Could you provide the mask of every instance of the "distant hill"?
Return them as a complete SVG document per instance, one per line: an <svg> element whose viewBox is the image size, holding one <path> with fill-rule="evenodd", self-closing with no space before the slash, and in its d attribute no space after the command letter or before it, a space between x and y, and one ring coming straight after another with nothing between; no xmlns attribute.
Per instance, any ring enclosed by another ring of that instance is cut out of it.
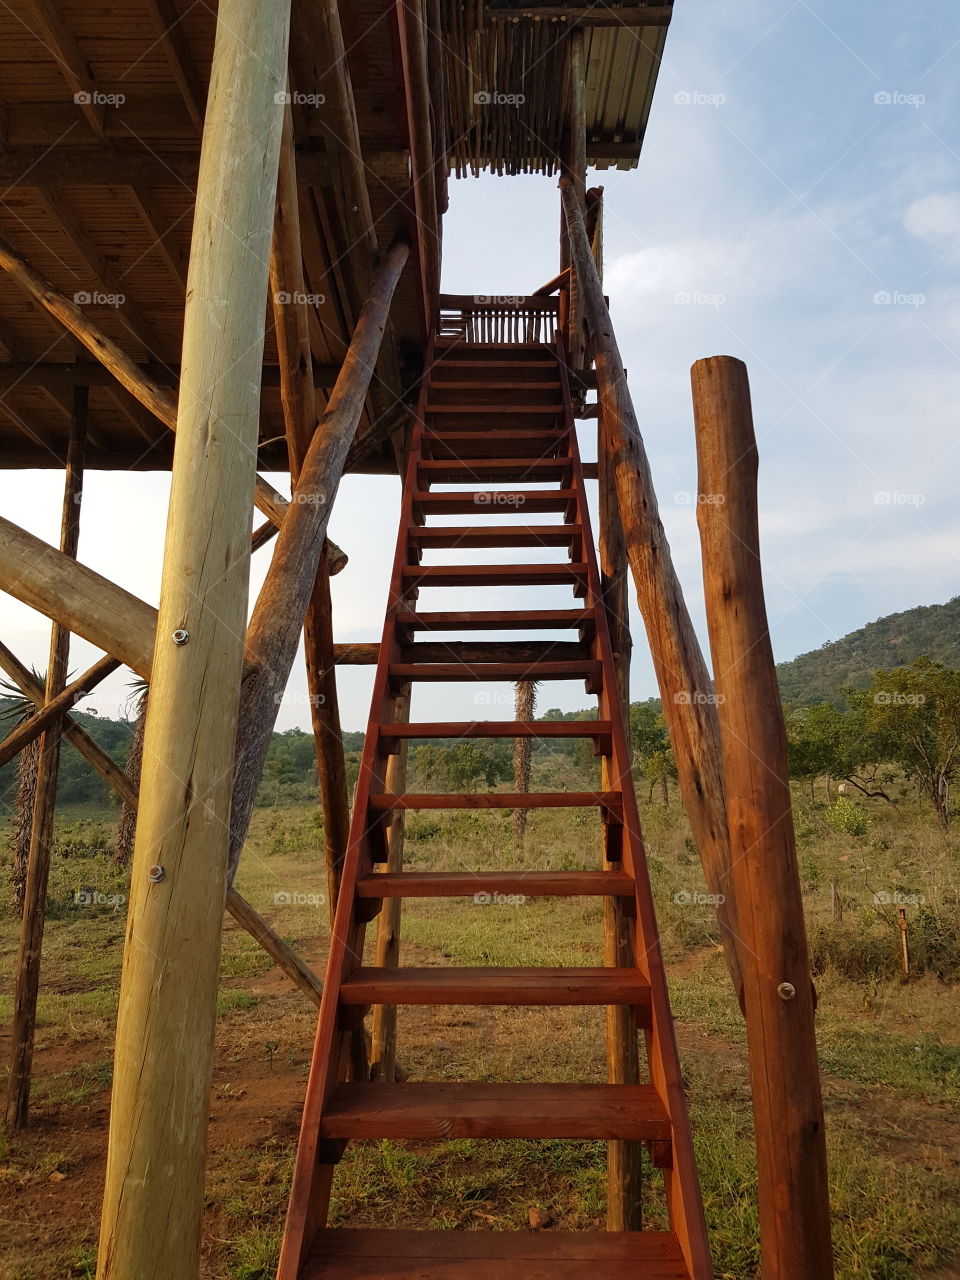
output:
<svg viewBox="0 0 960 1280"><path fill-rule="evenodd" d="M873 672L905 665L924 655L949 667L960 668L960 596L944 604L920 607L883 617L834 642L827 643L819 649L799 656L791 661L778 664L777 671L782 697L787 704L805 705L834 699L843 687L865 688L870 685Z"/></svg>

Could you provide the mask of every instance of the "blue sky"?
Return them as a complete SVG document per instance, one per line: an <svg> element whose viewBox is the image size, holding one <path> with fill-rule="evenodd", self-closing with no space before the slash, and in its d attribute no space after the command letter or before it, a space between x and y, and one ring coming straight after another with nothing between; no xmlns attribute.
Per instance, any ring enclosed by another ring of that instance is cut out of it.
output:
<svg viewBox="0 0 960 1280"><path fill-rule="evenodd" d="M891 1L678 0L640 166L632 172L604 171L589 178L605 187L606 285L669 536L691 611L705 640L694 508L686 500L697 484L688 369L696 358L721 353L740 356L750 371L761 456L761 531L770 626L778 660L815 648L889 612L948 599L960 591L960 517L956 495L960 442L960 8L946 0L928 0L920 12ZM557 271L558 194L552 178L481 179L453 182L445 228L444 287L453 292L517 293L534 288ZM164 476L89 476L80 558L156 603L166 496ZM334 583L336 638L378 639L395 534L398 481L350 476L341 487L330 531L351 555L351 566ZM57 536L60 476L0 473L3 513L49 539ZM44 621L5 597L0 602L4 638L22 657L44 666L47 641ZM366 723L370 673L345 670L341 679L344 726L357 729ZM632 695L652 696L656 691L638 619ZM298 666L278 726L309 723ZM579 686L550 686L541 705L586 706ZM124 680L117 677L89 704L111 715L123 697ZM445 695L427 690L418 712L440 713ZM93 658L89 646L77 641L71 665L78 670ZM591 427L582 429L583 452L589 452Z"/></svg>

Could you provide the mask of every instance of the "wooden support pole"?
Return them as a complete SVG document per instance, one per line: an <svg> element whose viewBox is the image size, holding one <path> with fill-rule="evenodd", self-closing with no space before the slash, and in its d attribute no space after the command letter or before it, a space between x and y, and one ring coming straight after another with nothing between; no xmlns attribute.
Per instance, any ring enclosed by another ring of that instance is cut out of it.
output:
<svg viewBox="0 0 960 1280"><path fill-rule="evenodd" d="M318 421L303 266L292 111L286 106L278 176L277 211L271 259L271 287L281 375L281 393L292 485L295 489ZM350 817L345 763L334 662L329 557L321 559L305 615L303 627L305 661L321 803L330 918L332 923L339 887L340 870L346 851Z"/></svg>
<svg viewBox="0 0 960 1280"><path fill-rule="evenodd" d="M27 873L15 982L10 1065L5 1113L7 1126L16 1131L26 1127L28 1119L38 992L59 767L61 735L60 724L56 716L42 734L28 856ZM75 391L69 439L61 523L61 552L73 559L77 553L87 420L88 389L79 387ZM46 678L45 707L54 703L64 688L69 657L70 631L56 621L51 626L50 652Z"/></svg>
<svg viewBox="0 0 960 1280"><path fill-rule="evenodd" d="M290 672L317 572L327 525L348 452L360 418L387 321L390 304L410 249L405 241L396 241L385 255L374 276L339 377L306 454L292 505L278 537L274 555L247 630L246 656L255 673L245 681L242 697L231 822L230 878L232 883L249 824L253 803L276 718L278 706Z"/></svg>
<svg viewBox="0 0 960 1280"><path fill-rule="evenodd" d="M742 990L735 905L730 872L730 847L726 815L717 712L712 684L683 596L659 514L651 472L606 303L576 195L568 179L560 179L575 270L580 282L585 317L595 359L604 436L607 441L627 553L655 668L665 716L675 756L681 793L704 871L709 893L714 895L726 962L738 999Z"/></svg>
<svg viewBox="0 0 960 1280"><path fill-rule="evenodd" d="M785 730L763 596L757 510L757 455L746 367L729 356L697 361L692 371L701 500L698 505L708 623L720 721L734 888L736 894L751 1086L756 1131L762 1274L765 1280L829 1280L833 1273L824 1122L814 1024L815 997L810 971L791 808Z"/></svg>
<svg viewBox="0 0 960 1280"><path fill-rule="evenodd" d="M586 133L584 32L575 27L567 36L568 58L568 85L570 108L568 123L567 153L565 171L572 185L581 212L586 215ZM571 272L568 281L569 303L568 338L569 363L574 370L584 366L584 337L583 308L580 296L580 285L576 273Z"/></svg>
<svg viewBox="0 0 960 1280"><path fill-rule="evenodd" d="M39 303L91 352L129 393L170 429L176 431L178 419L178 399L176 393L152 377L97 327L81 309L63 295L4 240L0 237L0 266L14 282ZM288 500L258 474L255 478L255 502L273 524L281 526L289 505ZM336 573L346 564L346 557L341 549L331 544L331 572Z"/></svg>
<svg viewBox="0 0 960 1280"><path fill-rule="evenodd" d="M421 294L426 334L432 330L439 291L441 270L441 229L437 211L437 189L434 168L435 162L428 67L427 34L424 0L396 0L396 9L403 74L408 139L411 161L413 202L416 221L416 239L420 273Z"/></svg>
<svg viewBox="0 0 960 1280"><path fill-rule="evenodd" d="M602 422L598 436L598 460L600 468L598 542L601 586L625 726L629 741L629 685L632 644L629 619L629 575L624 534L617 503L611 445ZM637 1231L642 1229L642 1143L614 1140L607 1144L607 1229L613 1231ZM608 1082L618 1084L636 1084L641 1081L637 1030L633 1011L623 1006L606 1006L606 1046ZM611 967L628 967L635 962L630 920L624 911L622 899L606 897L604 901L604 962ZM601 757L601 787L604 791L619 788L621 780L613 776L610 757ZM621 865L607 856L606 842L611 830L604 825L605 866L619 871Z"/></svg>
<svg viewBox="0 0 960 1280"><path fill-rule="evenodd" d="M174 458L155 659L144 743L144 763L117 1025L116 1058L97 1280L187 1280L198 1275L204 1168L222 921L226 892L230 802L248 591L251 498L254 489L266 293L282 116L276 104L286 82L290 0L220 0L199 177L185 313L178 439Z"/></svg>

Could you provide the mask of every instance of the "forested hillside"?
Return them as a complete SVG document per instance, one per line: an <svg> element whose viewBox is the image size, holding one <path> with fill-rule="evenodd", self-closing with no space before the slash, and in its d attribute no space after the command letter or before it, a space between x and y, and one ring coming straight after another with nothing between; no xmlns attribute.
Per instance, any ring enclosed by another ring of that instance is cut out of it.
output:
<svg viewBox="0 0 960 1280"><path fill-rule="evenodd" d="M960 599L959 595L942 605L922 606L883 617L819 649L778 665L777 671L782 697L788 704L807 705L835 699L839 690L846 688L867 689L871 684L873 672L909 665L918 657L925 656L950 668L960 668Z"/></svg>

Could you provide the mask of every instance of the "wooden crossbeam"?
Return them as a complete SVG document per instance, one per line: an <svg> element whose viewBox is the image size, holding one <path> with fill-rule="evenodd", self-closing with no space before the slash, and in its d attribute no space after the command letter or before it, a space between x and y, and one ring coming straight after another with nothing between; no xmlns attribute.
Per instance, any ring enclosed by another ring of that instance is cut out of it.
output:
<svg viewBox="0 0 960 1280"><path fill-rule="evenodd" d="M0 767L6 764L67 710L72 707L109 675L120 667L119 660L106 655L47 702L34 715L23 721L0 742Z"/></svg>
<svg viewBox="0 0 960 1280"><path fill-rule="evenodd" d="M184 188L195 189L199 165L199 151L194 144L177 151L165 150L165 143L149 149L129 149L129 132L124 130L124 135L103 145L58 141L56 145L10 145L0 155L0 180L6 188L53 186L115 187L120 186ZM331 180L330 166L323 153L305 147L297 151L299 182L305 186L328 186ZM366 162L375 173L386 166L395 167L403 155L400 151L366 156ZM46 109L42 104L33 108L41 117Z"/></svg>
<svg viewBox="0 0 960 1280"><path fill-rule="evenodd" d="M106 111L103 95L77 45L72 32L64 17L56 0L25 0L26 15L35 25L37 34L57 63L63 76L73 93L78 109L83 113L95 135L101 139L105 137L104 119Z"/></svg>

